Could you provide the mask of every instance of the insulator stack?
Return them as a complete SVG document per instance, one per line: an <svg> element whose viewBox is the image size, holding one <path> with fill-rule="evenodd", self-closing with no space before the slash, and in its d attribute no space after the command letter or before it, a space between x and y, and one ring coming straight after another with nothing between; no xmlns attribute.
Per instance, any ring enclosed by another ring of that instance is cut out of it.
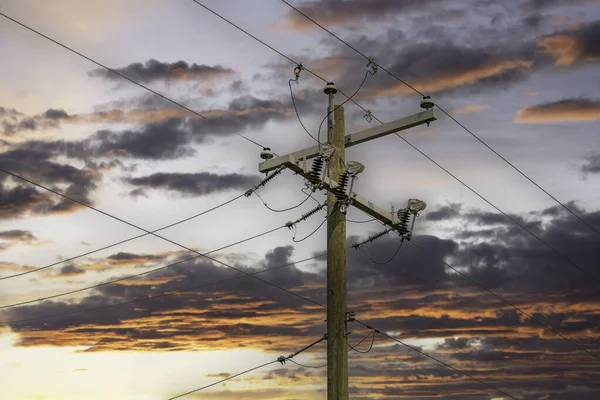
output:
<svg viewBox="0 0 600 400"><path fill-rule="evenodd" d="M346 195L346 189L348 185L350 177L349 173L348 172L344 172L339 178L338 183L338 187L336 187L334 193L337 199L341 201L345 200L347 196Z"/></svg>
<svg viewBox="0 0 600 400"><path fill-rule="evenodd" d="M303 221L307 219L319 211L324 207L326 206L326 203L325 203L318 206L317 206L304 214L299 218L297 222Z"/></svg>
<svg viewBox="0 0 600 400"><path fill-rule="evenodd" d="M319 184L321 179L321 175L324 163L324 161L321 157L317 157L313 162L312 167L312 169L309 174L308 178L309 182L315 185Z"/></svg>
<svg viewBox="0 0 600 400"><path fill-rule="evenodd" d="M391 230L387 229L383 231L369 237L365 242L371 242L378 239L383 236L387 234Z"/></svg>
<svg viewBox="0 0 600 400"><path fill-rule="evenodd" d="M282 169L278 169L269 175L259 183L256 187L257 188L261 187L265 185L270 181L276 176L282 173Z"/></svg>
<svg viewBox="0 0 600 400"><path fill-rule="evenodd" d="M409 231L409 227L408 227L410 220L410 215L411 217L410 210L406 208L398 211L397 215L399 219L399 225L398 232L402 235L406 235Z"/></svg>

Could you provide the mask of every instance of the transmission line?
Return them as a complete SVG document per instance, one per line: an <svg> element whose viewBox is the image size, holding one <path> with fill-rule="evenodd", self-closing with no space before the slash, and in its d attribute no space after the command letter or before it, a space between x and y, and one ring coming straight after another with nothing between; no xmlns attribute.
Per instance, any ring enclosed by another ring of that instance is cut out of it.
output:
<svg viewBox="0 0 600 400"><path fill-rule="evenodd" d="M595 276L564 255L552 246L500 209L445 168L423 152L402 136L396 133L396 135L426 158L437 166L461 184L481 198L513 222L531 235L570 264L575 267L598 283L600 283L600 279ZM191 0L205 9L244 33L293 63L299 66L299 63L274 48L263 41L227 19L196 0ZM328 81L304 66L303 69L325 82ZM352 99L351 101L366 112L371 112ZM350 96L348 96L338 89L339 93L350 99ZM371 114L381 125L383 122L375 116ZM371 62L371 58L366 57Z"/></svg>
<svg viewBox="0 0 600 400"><path fill-rule="evenodd" d="M28 304L52 299L85 291L127 280L139 277L175 266L199 257L201 256L199 255L160 267L156 268L140 273L112 280L98 284L78 289L32 300L30 300L12 304L0 306L0 310ZM240 244L266 235L286 227L283 225L278 227L256 235L243 239L231 244L210 251L202 254L206 255L214 253Z"/></svg>
<svg viewBox="0 0 600 400"><path fill-rule="evenodd" d="M483 385L488 387L505 396L509 397L514 400L518 400L517 398L510 394L502 390L491 384L485 382L464 371L433 356L419 349L389 335L377 329L372 327L367 324L356 319L355 321L368 329L372 330L376 333L379 333L417 353L430 359L440 364L473 380L478 382Z"/></svg>
<svg viewBox="0 0 600 400"><path fill-rule="evenodd" d="M142 302L159 298L163 298L172 296L187 292L201 289L219 284L241 279L246 277L246 275L238 275L238 276L200 285L196 285L175 291L136 299L102 306L73 311L57 314L17 320L4 321L0 321L0 325L11 325L28 322L58 318L71 315L90 312ZM281 265L252 272L251 275L256 275L280 269L326 256L327 252L313 256ZM187 259L165 266L166 268L192 260L201 257L197 255Z"/></svg>
<svg viewBox="0 0 600 400"><path fill-rule="evenodd" d="M166 96L119 72L85 55L62 43L28 26L5 14L0 12L0 16L5 18L38 35L77 55L126 80L152 93L169 102L194 115L205 120L209 119L196 111ZM239 133L234 133L249 142L264 149L263 145Z"/></svg>
<svg viewBox="0 0 600 400"><path fill-rule="evenodd" d="M56 262L48 265L23 272L11 275L0 277L0 281L3 280L20 276L44 270L66 262L72 261L82 257L86 256L135 240L141 238L150 234L151 233L145 233L103 247ZM202 212L152 231L152 234L180 224L196 218L213 211L237 200L244 196L243 193L227 201Z"/></svg>
<svg viewBox="0 0 600 400"><path fill-rule="evenodd" d="M518 312L534 321L543 327L549 330L562 339L566 341L578 349L583 351L597 360L600 360L600 357L592 353L572 340L563 335L551 326L507 300L496 293L479 282L477 280L462 272L445 261L441 258L434 255L433 253L412 241L408 242L432 258L443 264L445 266L469 281L481 289L489 293Z"/></svg>
<svg viewBox="0 0 600 400"><path fill-rule="evenodd" d="M460 122L453 116L436 103L437 108L444 114L457 124L478 141L508 165L549 197L564 209L597 234L600 235L600 231L593 226L545 189L498 152L477 135ZM313 23L329 34L348 47L367 60L371 61L371 58L367 56L356 48L317 22L312 18L285 0L280 0ZM377 66L401 83L420 95L424 97L423 93L384 67L378 64Z"/></svg>
<svg viewBox="0 0 600 400"><path fill-rule="evenodd" d="M41 188L73 202L97 212L108 217L145 232L151 235L170 243L189 251L197 254L219 264L244 274L264 283L290 293L295 296L303 298L303 297L280 286L252 275L238 268L232 266L200 252L165 237L152 232L140 227L121 218L104 211L52 189L4 169L0 168L0 171L4 172L9 175ZM325 307L321 304L305 298L307 300L312 302L317 305Z"/></svg>
<svg viewBox="0 0 600 400"><path fill-rule="evenodd" d="M234 378L242 375L278 362L283 365L288 361L293 361L292 359L297 355L326 339L327 335L326 335L309 345L303 348L288 356L280 356L275 360L262 364L239 373L231 375L225 378L213 383L191 391L170 398L167 400L174 400L202 390L206 389Z"/></svg>

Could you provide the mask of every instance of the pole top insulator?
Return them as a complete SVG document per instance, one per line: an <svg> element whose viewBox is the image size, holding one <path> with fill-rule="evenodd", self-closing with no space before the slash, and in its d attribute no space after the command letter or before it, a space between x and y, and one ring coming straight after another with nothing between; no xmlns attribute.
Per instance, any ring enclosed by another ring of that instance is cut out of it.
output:
<svg viewBox="0 0 600 400"><path fill-rule="evenodd" d="M334 83L332 82L328 82L325 87L324 89L324 93L328 95L337 93L337 89Z"/></svg>

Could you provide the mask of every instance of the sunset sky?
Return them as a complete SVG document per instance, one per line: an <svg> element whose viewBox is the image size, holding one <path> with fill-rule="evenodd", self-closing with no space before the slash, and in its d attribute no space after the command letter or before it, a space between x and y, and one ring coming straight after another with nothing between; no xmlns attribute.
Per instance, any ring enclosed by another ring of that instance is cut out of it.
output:
<svg viewBox="0 0 600 400"><path fill-rule="evenodd" d="M378 265L396 251L399 237L389 234L359 250L348 249L348 307L362 321L522 400L600 399L600 0L318 0L290 2L434 101L592 227L584 224L440 111L436 122L402 132L404 138L449 172L445 172L394 134L348 149L346 158L366 165L353 190L386 209L404 207L409 198L420 198L429 205L417 220L413 243L405 243L392 263ZM254 195L237 199L213 211L160 232L165 238L210 256L247 273L279 267L256 276L302 296L296 296L200 256L150 234L67 262L62 261L145 233L0 171L0 400L165 400L296 351L325 335L325 309L311 302L326 303L325 257L325 227L303 241L325 218L323 210L292 229L275 229L299 218L325 198L323 192L286 213L268 210L291 208L306 199L303 178L285 170ZM151 231L200 213L241 195L264 178L258 171L261 148L239 136L243 135L283 155L315 144L296 118L288 84L296 65L190 0L2 0L0 8L0 167ZM364 58L279 0L200 0L206 6L349 93L354 92L369 69ZM350 397L357 400L382 399L500 400L509 398L379 334L368 353L349 352ZM293 359L302 364L274 364L182 398L303 400L326 399L326 374L325 363L324 341ZM381 69L367 79L354 100L385 123L420 111L420 96ZM300 119L314 136L328 106L322 81L302 70L298 83L291 84ZM11 21L8 16L202 115L203 119ZM355 103L345 104L347 134L375 126ZM374 221L348 224L348 246L383 229ZM448 264L554 329L563 339L450 269ZM365 352L371 343L370 330L352 323L349 341ZM179 262L174 266L94 288L85 288ZM353 208L347 218L363 222L370 218ZM225 249L221 248L271 230L275 231ZM34 300L85 289L47 300Z"/></svg>

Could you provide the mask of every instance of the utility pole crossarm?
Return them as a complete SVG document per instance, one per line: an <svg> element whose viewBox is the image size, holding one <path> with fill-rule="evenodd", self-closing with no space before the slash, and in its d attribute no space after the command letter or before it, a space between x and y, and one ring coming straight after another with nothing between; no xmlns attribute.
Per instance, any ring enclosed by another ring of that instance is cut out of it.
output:
<svg viewBox="0 0 600 400"><path fill-rule="evenodd" d="M398 228L400 222L397 216L369 201L353 192L349 196L354 206L393 229ZM304 161L297 160L293 155L287 155L279 158L283 159L282 165L302 176L308 179L311 170ZM323 188L329 192L334 193L336 188L339 186L337 182L327 177L323 177L321 181Z"/></svg>
<svg viewBox="0 0 600 400"><path fill-rule="evenodd" d="M344 143L346 148L356 145L391 134L437 120L437 114L435 109L429 109L428 110L418 113L393 121L345 136ZM259 164L259 171L265 173L273 170L284 164L289 160L287 157L292 157L297 160L308 160L319 155L319 146L312 146L312 147L291 153L287 155L271 159L263 162Z"/></svg>

